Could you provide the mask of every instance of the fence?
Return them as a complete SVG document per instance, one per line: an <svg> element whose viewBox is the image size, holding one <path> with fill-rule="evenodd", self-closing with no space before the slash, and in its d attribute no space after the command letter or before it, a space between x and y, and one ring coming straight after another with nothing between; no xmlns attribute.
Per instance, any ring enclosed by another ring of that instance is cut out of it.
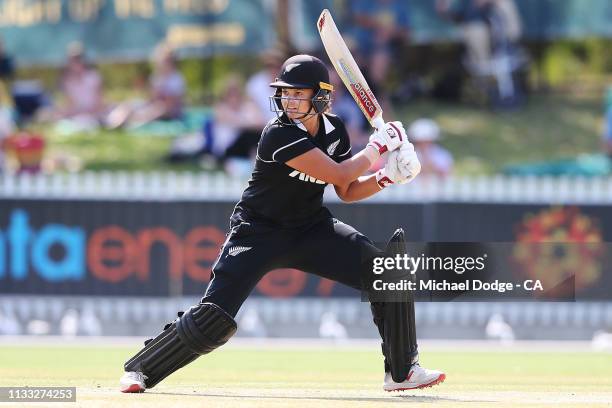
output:
<svg viewBox="0 0 612 408"><path fill-rule="evenodd" d="M612 302L593 302L577 303L557 302L551 303L531 302L433 303L417 302L416 319L420 338L483 338L487 337L486 326L493 316L500 316L510 327L517 339L590 340L598 331L612 328ZM7 296L0 297L0 316L12 321L14 327L11 334L28 334L28 323L32 321L43 321L49 323L47 334L61 334L62 320L70 315L79 321L80 335L131 335L144 336L157 332L164 322L173 320L178 310L185 310L197 301L197 297L158 298L55 296ZM347 330L348 337L363 338L376 338L378 334L373 326L369 305L354 299L323 299L313 298L291 299L271 299L251 297L245 303L237 317L239 324L238 336L279 337L320 337L319 329L325 316L331 316Z"/></svg>
<svg viewBox="0 0 612 408"><path fill-rule="evenodd" d="M152 200L223 201L236 201L246 184L246 180L230 178L222 174L173 173L84 172L86 173L47 175L0 175L0 198L53 199ZM407 186L393 186L363 202L405 202L420 203L433 201L531 203L577 204L601 204L612 203L612 178L489 176L472 177L450 177L442 179L433 177L421 177ZM326 201L339 201L329 188L326 195Z"/></svg>

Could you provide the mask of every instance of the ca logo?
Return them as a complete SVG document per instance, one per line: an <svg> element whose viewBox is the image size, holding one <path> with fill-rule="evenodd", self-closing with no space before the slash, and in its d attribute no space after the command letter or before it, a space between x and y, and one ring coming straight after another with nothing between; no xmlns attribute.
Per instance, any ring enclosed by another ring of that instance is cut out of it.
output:
<svg viewBox="0 0 612 408"><path fill-rule="evenodd" d="M389 129L389 128L386 130L388 134L390 137L391 138L395 138L397 136L393 129Z"/></svg>

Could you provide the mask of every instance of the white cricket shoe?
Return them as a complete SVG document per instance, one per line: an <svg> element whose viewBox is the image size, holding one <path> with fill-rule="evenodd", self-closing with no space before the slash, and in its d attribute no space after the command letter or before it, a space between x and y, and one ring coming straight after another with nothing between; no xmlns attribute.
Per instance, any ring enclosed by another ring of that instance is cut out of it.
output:
<svg viewBox="0 0 612 408"><path fill-rule="evenodd" d="M124 393L140 393L144 392L146 388L145 381L148 378L143 373L135 371L130 371L124 373L120 380L120 391Z"/></svg>
<svg viewBox="0 0 612 408"><path fill-rule="evenodd" d="M400 383L395 382L392 377L390 372L386 372L384 378L383 389L388 392L395 391L399 391L431 387L445 381L446 376L443 372L435 370L431 370L423 368L416 362L411 368L407 376L406 380Z"/></svg>

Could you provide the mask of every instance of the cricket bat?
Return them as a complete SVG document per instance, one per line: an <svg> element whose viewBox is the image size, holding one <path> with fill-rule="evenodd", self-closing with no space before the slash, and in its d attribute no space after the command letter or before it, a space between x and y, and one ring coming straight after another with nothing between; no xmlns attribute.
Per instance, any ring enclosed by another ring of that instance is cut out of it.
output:
<svg viewBox="0 0 612 408"><path fill-rule="evenodd" d="M317 26L320 35L325 49L331 62L342 81L373 128L382 129L385 123L382 116L383 111L381 107L362 74L347 46L338 30L336 25L328 9L324 9L318 19Z"/></svg>

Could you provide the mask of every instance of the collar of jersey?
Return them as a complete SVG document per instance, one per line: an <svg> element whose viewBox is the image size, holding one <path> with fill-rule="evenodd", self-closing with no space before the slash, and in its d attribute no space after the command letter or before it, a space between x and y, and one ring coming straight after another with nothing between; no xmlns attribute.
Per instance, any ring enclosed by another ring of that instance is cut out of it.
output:
<svg viewBox="0 0 612 408"><path fill-rule="evenodd" d="M335 128L327 118L325 114L322 115L325 129L325 133L328 134L332 132ZM296 121L296 123L297 127L305 132L307 132L307 130L301 121Z"/></svg>

